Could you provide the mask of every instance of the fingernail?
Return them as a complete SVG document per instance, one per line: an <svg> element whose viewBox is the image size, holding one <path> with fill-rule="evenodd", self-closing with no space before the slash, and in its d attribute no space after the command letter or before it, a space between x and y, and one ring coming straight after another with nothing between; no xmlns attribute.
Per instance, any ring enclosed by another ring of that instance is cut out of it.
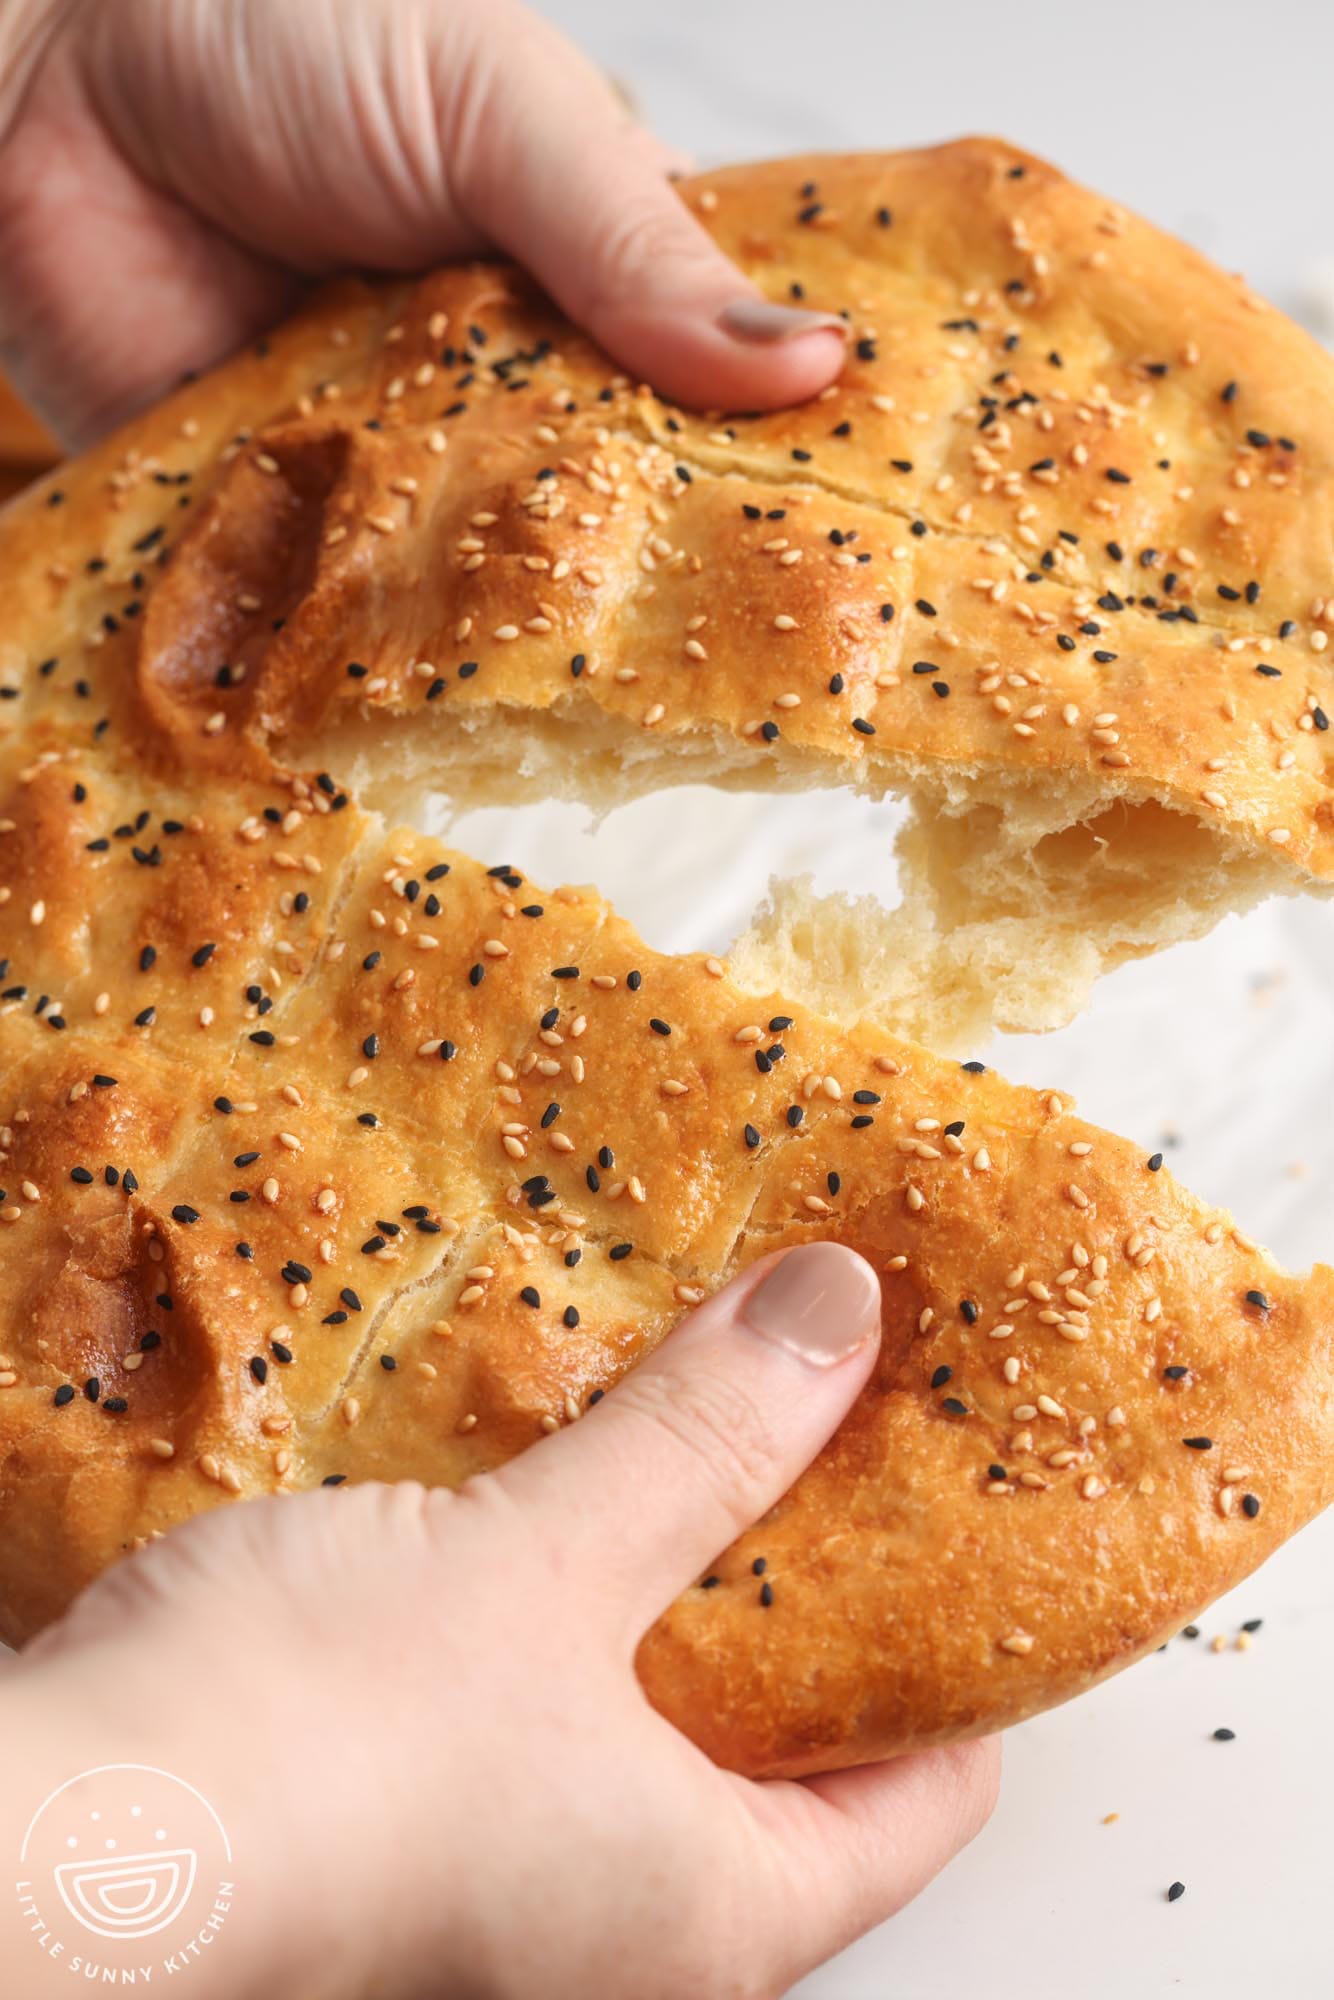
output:
<svg viewBox="0 0 1334 2000"><path fill-rule="evenodd" d="M878 1283L867 1262L838 1244L824 1242L793 1249L771 1270L746 1300L741 1316L753 1330L815 1366L832 1366L865 1344L879 1326L880 1297Z"/></svg>
<svg viewBox="0 0 1334 2000"><path fill-rule="evenodd" d="M831 330L846 338L846 323L836 315L777 304L756 297L743 297L728 304L718 313L717 322L726 333L739 340L761 344L779 342L817 330Z"/></svg>

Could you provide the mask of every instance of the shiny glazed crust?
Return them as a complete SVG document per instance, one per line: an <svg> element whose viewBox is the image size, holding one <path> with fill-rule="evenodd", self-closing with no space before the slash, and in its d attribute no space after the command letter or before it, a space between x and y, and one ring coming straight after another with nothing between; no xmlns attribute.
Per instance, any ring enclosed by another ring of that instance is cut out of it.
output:
<svg viewBox="0 0 1334 2000"><path fill-rule="evenodd" d="M1131 1146L1077 1122L1070 1107L876 1027L840 1025L709 960L653 954L590 890L543 891L506 865L471 861L371 810L435 757L494 796L521 796L550 716L594 792L706 772L731 783L907 782L943 799L983 784L1069 788L1084 818L1148 802L1305 885L1332 874L1323 666L1334 430L1329 361L1234 281L1020 153L980 140L923 154L774 164L712 176L686 196L770 291L849 311L854 352L836 397L766 419L687 418L625 382L509 270L482 266L328 296L254 352L180 393L0 516L0 962L0 1623L21 1641L140 1540L229 1497L384 1476L457 1484L580 1416L687 1309L757 1254L820 1234L853 1244L883 1275L886 1339L875 1381L811 1471L652 1630L639 1661L650 1697L719 1760L751 1772L810 1771L1002 1725L1068 1696L1159 1642L1329 1500L1331 1272L1296 1280ZM1164 847L1163 894L1187 893Z"/></svg>

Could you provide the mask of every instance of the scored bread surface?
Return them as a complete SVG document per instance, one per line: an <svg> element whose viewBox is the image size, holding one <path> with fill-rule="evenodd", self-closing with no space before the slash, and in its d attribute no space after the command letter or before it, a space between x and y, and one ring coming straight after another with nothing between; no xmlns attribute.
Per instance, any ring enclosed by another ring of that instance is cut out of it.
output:
<svg viewBox="0 0 1334 2000"><path fill-rule="evenodd" d="M814 1770L1000 1725L1064 1697L1153 1646L1328 1501L1331 1273L1298 1280L1130 1145L1077 1123L1069 1106L904 1039L907 1028L951 1052L988 1025L1049 1025L1072 1012L1097 972L1272 891L1323 886L1334 872L1324 663L1334 409L1329 361L1238 283L1012 148L976 140L928 153L782 163L712 175L685 198L769 292L848 313L851 356L835 393L774 417L688 417L626 381L510 269L483 265L331 293L248 355L185 389L0 516L9 605L0 664L0 1628L21 1640L142 1538L228 1498L380 1476L457 1483L574 1420L689 1308L757 1254L822 1235L859 1248L882 1274L885 1340L875 1379L820 1460L648 1635L639 1665L652 1699L720 1760L753 1772ZM782 892L728 965L652 953L590 890L546 890L380 818L431 788L468 803L565 790L596 805L695 776L726 784L909 789L905 906L892 916Z"/></svg>

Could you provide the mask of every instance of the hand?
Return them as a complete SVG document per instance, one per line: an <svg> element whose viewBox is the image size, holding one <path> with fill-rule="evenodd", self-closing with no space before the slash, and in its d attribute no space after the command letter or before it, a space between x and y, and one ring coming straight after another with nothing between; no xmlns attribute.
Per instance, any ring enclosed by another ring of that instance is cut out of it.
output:
<svg viewBox="0 0 1334 2000"><path fill-rule="evenodd" d="M843 357L841 321L765 302L682 206L665 177L681 160L633 122L606 79L545 21L504 0L0 0L0 354L36 407L70 443L86 443L170 386L184 371L211 365L283 314L307 279L343 268L410 271L494 246L514 256L633 376L693 405L770 409L814 395L834 378Z"/></svg>
<svg viewBox="0 0 1334 2000"><path fill-rule="evenodd" d="M0 1848L60 1777L111 1757L163 1766L202 1788L231 1831L238 1882L233 1925L191 1977L195 2000L318 1993L321 2000L468 1995L646 2000L773 1994L906 1901L980 1828L994 1799L996 1746L974 1743L802 1782L749 1782L716 1767L647 1705L632 1674L642 1632L734 1535L773 1504L837 1424L870 1372L879 1338L878 1285L854 1253L823 1243L764 1260L690 1317L659 1350L580 1421L455 1494L373 1486L251 1503L197 1520L109 1572L0 1684L0 1731L7 1746ZM0 1899L0 1987L37 1996L48 1989L13 1977L37 1956Z"/></svg>

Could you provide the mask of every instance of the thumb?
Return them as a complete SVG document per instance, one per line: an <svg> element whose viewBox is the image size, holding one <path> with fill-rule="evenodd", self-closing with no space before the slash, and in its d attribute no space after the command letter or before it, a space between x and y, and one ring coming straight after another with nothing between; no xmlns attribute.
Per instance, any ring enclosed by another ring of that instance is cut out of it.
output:
<svg viewBox="0 0 1334 2000"><path fill-rule="evenodd" d="M771 303L740 273L683 204L664 174L665 149L635 124L603 77L551 30L531 17L525 21L523 58L506 70L496 112L475 122L475 142L453 163L457 190L472 223L528 269L568 314L632 374L674 401L697 407L768 410L807 400L831 383L842 366L846 328L836 315Z"/></svg>
<svg viewBox="0 0 1334 2000"><path fill-rule="evenodd" d="M649 1358L572 1428L553 1435L487 1479L535 1520L559 1519L561 1558L574 1574L596 1579L597 1599L635 1641L668 1603L739 1533L778 1500L832 1434L869 1376L880 1339L880 1297L877 1276L860 1255L823 1241L764 1259L694 1313Z"/></svg>

